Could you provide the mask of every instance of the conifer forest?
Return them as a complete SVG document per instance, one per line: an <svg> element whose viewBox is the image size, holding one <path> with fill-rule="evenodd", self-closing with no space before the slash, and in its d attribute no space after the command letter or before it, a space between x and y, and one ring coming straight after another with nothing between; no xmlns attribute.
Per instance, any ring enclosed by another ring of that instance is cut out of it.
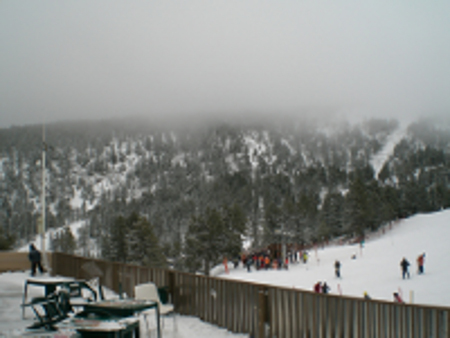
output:
<svg viewBox="0 0 450 338"><path fill-rule="evenodd" d="M421 120L403 126L396 120L373 119L353 124L342 122L327 125L316 121L287 121L267 123L206 123L200 126L153 126L150 122L120 120L63 122L46 125L45 145L42 139L43 129L41 124L0 129L0 249L7 250L27 245L37 235L42 203L42 153L45 148L47 158L45 170L46 225L48 229L61 229L52 236L50 245L52 250L158 267L170 267L187 271L207 271L225 257L232 259L240 255L245 241L254 250L282 240L305 246L339 237L356 238L387 223L419 213L425 213L450 207L450 128L429 120ZM83 222L75 236L67 226L76 222Z"/></svg>

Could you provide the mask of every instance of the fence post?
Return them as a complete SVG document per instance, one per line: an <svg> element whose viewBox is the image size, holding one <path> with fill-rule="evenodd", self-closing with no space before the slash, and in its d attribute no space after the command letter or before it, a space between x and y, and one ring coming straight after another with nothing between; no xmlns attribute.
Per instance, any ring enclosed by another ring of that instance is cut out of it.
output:
<svg viewBox="0 0 450 338"><path fill-rule="evenodd" d="M264 338L265 336L265 327L267 307L266 296L264 287L260 287L258 291L258 328L257 337L260 338Z"/></svg>
<svg viewBox="0 0 450 338"><path fill-rule="evenodd" d="M446 322L445 325L444 337L449 337L450 335L450 311L445 311Z"/></svg>
<svg viewBox="0 0 450 338"><path fill-rule="evenodd" d="M57 267L57 253L52 252L51 255L51 268L50 275L53 276L54 276L58 274Z"/></svg>
<svg viewBox="0 0 450 338"><path fill-rule="evenodd" d="M168 271L168 292L170 296L170 301L173 305L174 303L174 299L175 281L175 273L172 271Z"/></svg>

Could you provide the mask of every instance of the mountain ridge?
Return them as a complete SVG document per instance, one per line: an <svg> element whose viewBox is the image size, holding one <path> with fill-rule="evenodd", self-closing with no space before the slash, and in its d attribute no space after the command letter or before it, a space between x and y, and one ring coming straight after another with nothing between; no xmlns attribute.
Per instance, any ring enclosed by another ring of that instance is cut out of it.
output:
<svg viewBox="0 0 450 338"><path fill-rule="evenodd" d="M225 205L239 205L246 215L246 234L253 238L255 247L267 243L282 223L287 226L295 240L305 243L337 235L361 233L396 218L403 217L422 211L438 210L450 206L448 179L450 132L431 123L420 121L401 128L396 120L372 119L353 125L343 122L338 126L308 121L266 125L257 123L244 125L223 123L165 129L143 124L121 125L121 121L97 122L59 123L46 126L47 154L47 184L48 228L58 228L74 221L87 220L89 236L98 239L107 234L115 217L137 211L154 223L156 235L169 249L177 242L183 242L191 217L209 208L219 208ZM3 177L0 210L0 219L4 232L20 238L16 246L34 237L41 204L41 175L42 127L31 126L0 130L0 139L9 141L1 144L0 173ZM364 204L367 199L376 199L379 203L373 209ZM358 224L357 213L364 216L363 226Z"/></svg>

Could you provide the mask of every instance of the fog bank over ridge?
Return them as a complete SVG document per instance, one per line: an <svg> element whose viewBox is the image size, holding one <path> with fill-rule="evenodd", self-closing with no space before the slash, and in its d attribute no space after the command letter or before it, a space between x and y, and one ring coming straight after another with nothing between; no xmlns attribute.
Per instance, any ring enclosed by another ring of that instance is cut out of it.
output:
<svg viewBox="0 0 450 338"><path fill-rule="evenodd" d="M364 116L400 119L438 114L446 116L450 109L450 23L448 19L450 4L444 0L430 3L371 1L362 3L355 0L312 2L286 1L282 2L222 0L211 2L207 0L135 2L111 2L103 0L92 2L67 1L63 3L48 0L40 1L2 1L0 10L0 127L68 120L139 116L183 123L194 119L240 117L258 118L268 115L290 114L297 116L305 114L305 107L327 107L335 114L345 113L349 119L359 119Z"/></svg>

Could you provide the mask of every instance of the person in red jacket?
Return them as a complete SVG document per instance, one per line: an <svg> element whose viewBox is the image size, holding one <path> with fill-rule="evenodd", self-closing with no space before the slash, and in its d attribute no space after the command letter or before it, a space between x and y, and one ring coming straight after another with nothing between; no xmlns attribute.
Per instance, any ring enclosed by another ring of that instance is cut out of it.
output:
<svg viewBox="0 0 450 338"><path fill-rule="evenodd" d="M417 258L418 270L418 274L423 274L424 272L424 263L425 253L423 253Z"/></svg>
<svg viewBox="0 0 450 338"><path fill-rule="evenodd" d="M322 284L320 281L316 283L313 288L314 288L314 292L319 293L323 292L322 291Z"/></svg>
<svg viewBox="0 0 450 338"><path fill-rule="evenodd" d="M264 259L264 265L266 270L270 268L270 259L267 255Z"/></svg>
<svg viewBox="0 0 450 338"><path fill-rule="evenodd" d="M400 295L398 294L400 293L395 292L393 293L394 301L394 302L399 303L404 303Z"/></svg>

